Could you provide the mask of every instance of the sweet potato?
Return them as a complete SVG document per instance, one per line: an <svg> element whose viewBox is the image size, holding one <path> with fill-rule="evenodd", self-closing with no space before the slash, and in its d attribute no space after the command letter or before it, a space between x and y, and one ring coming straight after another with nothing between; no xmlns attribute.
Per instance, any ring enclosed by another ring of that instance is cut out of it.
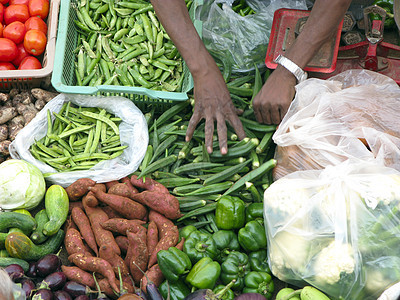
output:
<svg viewBox="0 0 400 300"><path fill-rule="evenodd" d="M129 243L127 237L125 236L118 236L114 238L121 251L121 253L126 253L128 248Z"/></svg>
<svg viewBox="0 0 400 300"><path fill-rule="evenodd" d="M109 245L104 244L100 246L99 251L99 257L109 262L113 268L114 272L118 278L119 274L118 268L120 269L121 275L122 277L129 276L129 269L124 261L121 257L120 255L116 254L113 250Z"/></svg>
<svg viewBox="0 0 400 300"><path fill-rule="evenodd" d="M179 241L177 245L175 247L182 251L183 251L183 245L185 241L185 237L184 239L182 236L181 241Z"/></svg>
<svg viewBox="0 0 400 300"><path fill-rule="evenodd" d="M86 202L87 205L91 207L94 207L98 205L99 203L98 199L95 197L87 197ZM97 183L93 186L99 189L104 192L106 192L106 185L102 183Z"/></svg>
<svg viewBox="0 0 400 300"><path fill-rule="evenodd" d="M80 178L74 182L65 189L68 195L70 201L77 201L81 199L89 190L88 187L93 187L96 183L96 182L89 178Z"/></svg>
<svg viewBox="0 0 400 300"><path fill-rule="evenodd" d="M178 242L179 238L179 231L177 226L173 226L167 231L163 237L159 240L150 257L148 261L148 265L147 267L149 268L154 265L157 261L157 253L161 250L166 250L171 247L175 247Z"/></svg>
<svg viewBox="0 0 400 300"><path fill-rule="evenodd" d="M87 286L91 288L95 288L95 282L93 276L89 273L76 266L68 266L62 265L61 268L62 272L64 273L68 280L77 282Z"/></svg>
<svg viewBox="0 0 400 300"><path fill-rule="evenodd" d="M104 184L106 185L107 191L115 184L120 183L118 180L115 180L107 182Z"/></svg>
<svg viewBox="0 0 400 300"><path fill-rule="evenodd" d="M152 209L162 214L170 219L176 219L182 216L179 207L179 202L177 198L169 193L168 189L161 184L154 180L146 177L145 182L143 182L143 178L138 180L136 175L132 175L131 180L132 185L145 190L139 193L132 195L132 198L142 204L147 206Z"/></svg>
<svg viewBox="0 0 400 300"><path fill-rule="evenodd" d="M102 206L103 211L108 215L109 219L116 218L123 218L123 216L121 215L112 208L111 207L106 205L107 206Z"/></svg>
<svg viewBox="0 0 400 300"><path fill-rule="evenodd" d="M129 220L121 218L114 218L108 220L101 224L102 227L106 230L107 230L124 235L126 235L127 230L134 232L136 232L140 230L140 228L145 228L141 225L145 224L145 222L141 220Z"/></svg>
<svg viewBox="0 0 400 300"><path fill-rule="evenodd" d="M108 205L119 213L123 216L129 219L143 219L147 215L147 211L146 207L141 204L126 197L105 193L99 189L95 187L90 187L90 189L95 195L98 200Z"/></svg>
<svg viewBox="0 0 400 300"><path fill-rule="evenodd" d="M122 254L121 253L119 248L115 241L113 234L109 231L104 229L101 224L105 222L109 219L106 213L99 207L90 207L86 205L86 198L94 196L89 192L82 200L84 206L85 212L89 219L93 233L95 237L97 245L109 244L118 255Z"/></svg>
<svg viewBox="0 0 400 300"><path fill-rule="evenodd" d="M64 243L66 251L67 251L68 255L71 255L77 253L83 253L88 256L92 256L92 255L89 249L84 244L80 232L74 228L70 227L66 232L64 239Z"/></svg>
<svg viewBox="0 0 400 300"><path fill-rule="evenodd" d="M73 221L71 216L70 214L67 218L67 219L63 225L63 229L66 233L69 228L73 228L77 230L78 230L78 228L74 222Z"/></svg>
<svg viewBox="0 0 400 300"><path fill-rule="evenodd" d="M149 221L153 221L156 225L158 230L158 236L160 240L164 235L165 235L168 230L174 226L175 226L173 222L172 221L156 211L152 210L150 210L149 213Z"/></svg>
<svg viewBox="0 0 400 300"><path fill-rule="evenodd" d="M135 282L139 282L143 275L143 272L146 270L148 261L148 253L146 241L146 230L143 226L139 231L135 233L129 231L128 230L126 234L128 238L129 244L128 251L125 260L129 267L131 276Z"/></svg>
<svg viewBox="0 0 400 300"><path fill-rule="evenodd" d="M71 214L72 218L74 222L77 226L83 238L89 247L93 250L97 257L98 255L98 250L95 238L88 218L84 211L80 208L76 207L72 209Z"/></svg>
<svg viewBox="0 0 400 300"><path fill-rule="evenodd" d="M148 280L152 282L158 287L160 286L160 285L164 280L164 276L161 271L158 264L155 264L145 272L146 276L144 276L141 278L141 282L140 284L142 291L147 292L146 288L147 286Z"/></svg>
<svg viewBox="0 0 400 300"><path fill-rule="evenodd" d="M99 280L98 279L98 284L101 291L103 293L112 299L118 299L119 296L115 293L109 282L106 278L104 278ZM119 281L115 279L114 284L119 286Z"/></svg>
<svg viewBox="0 0 400 300"><path fill-rule="evenodd" d="M67 213L71 214L71 212L74 207L78 207L82 209L83 209L83 206L82 201L76 201L74 202L70 202L69 205L69 212Z"/></svg>
<svg viewBox="0 0 400 300"><path fill-rule="evenodd" d="M95 272L100 274L104 276L109 282L111 286L115 291L119 292L119 287L115 283L116 278L114 273L113 268L110 263L103 259L98 257L87 256L81 253L76 253L69 256L68 260L73 263L78 267L86 271Z"/></svg>
<svg viewBox="0 0 400 300"><path fill-rule="evenodd" d="M154 221L150 221L148 224L147 233L147 242L148 254L150 257L157 244L159 239L158 236L158 229L156 224Z"/></svg>
<svg viewBox="0 0 400 300"><path fill-rule="evenodd" d="M108 189L107 193L110 194L122 196L128 198L130 198L131 193L127 184L123 183L118 183L114 185Z"/></svg>
<svg viewBox="0 0 400 300"><path fill-rule="evenodd" d="M125 183L128 187L131 193L131 195L136 194L139 192L132 184L129 177L127 176L122 178L121 177L120 182Z"/></svg>

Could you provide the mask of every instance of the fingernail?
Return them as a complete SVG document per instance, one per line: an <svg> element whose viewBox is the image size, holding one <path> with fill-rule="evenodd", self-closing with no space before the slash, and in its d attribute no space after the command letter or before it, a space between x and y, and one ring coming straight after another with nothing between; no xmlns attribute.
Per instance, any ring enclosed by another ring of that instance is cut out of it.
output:
<svg viewBox="0 0 400 300"><path fill-rule="evenodd" d="M207 151L208 153L212 153L212 148L211 147L207 147Z"/></svg>
<svg viewBox="0 0 400 300"><path fill-rule="evenodd" d="M223 147L222 149L221 147L221 154L227 154L227 148Z"/></svg>

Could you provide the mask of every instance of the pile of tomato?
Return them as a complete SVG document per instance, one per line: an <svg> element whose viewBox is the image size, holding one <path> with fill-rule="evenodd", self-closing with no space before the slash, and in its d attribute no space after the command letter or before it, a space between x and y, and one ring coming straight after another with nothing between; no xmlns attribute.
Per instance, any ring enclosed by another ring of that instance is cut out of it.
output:
<svg viewBox="0 0 400 300"><path fill-rule="evenodd" d="M48 16L50 3L49 0L0 0L0 70L16 70L41 69L41 56L46 49L47 41L47 33L48 27L46 21Z"/></svg>

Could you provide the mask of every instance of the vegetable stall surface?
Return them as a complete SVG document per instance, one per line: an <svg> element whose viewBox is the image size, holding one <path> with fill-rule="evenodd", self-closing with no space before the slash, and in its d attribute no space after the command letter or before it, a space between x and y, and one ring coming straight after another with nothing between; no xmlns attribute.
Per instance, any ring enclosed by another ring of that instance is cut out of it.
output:
<svg viewBox="0 0 400 300"><path fill-rule="evenodd" d="M79 107L75 107L68 102L66 102L58 113L48 111L47 118L47 135L30 146L30 151L33 156L40 161L51 166L60 172L78 170L88 170L101 161L112 159L119 156L127 146L122 146L120 141L118 125L121 120L113 116L103 109Z"/></svg>

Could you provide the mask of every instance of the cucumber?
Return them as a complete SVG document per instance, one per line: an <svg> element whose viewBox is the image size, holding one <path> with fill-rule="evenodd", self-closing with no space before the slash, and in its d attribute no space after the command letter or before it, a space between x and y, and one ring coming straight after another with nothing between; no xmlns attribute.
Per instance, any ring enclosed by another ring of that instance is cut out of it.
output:
<svg viewBox="0 0 400 300"><path fill-rule="evenodd" d="M28 261L36 261L45 256L46 255L57 252L63 241L64 237L64 232L61 228L57 233L51 236L43 243L39 245L34 244L30 239L30 238L22 233L15 232L8 235L6 239L5 246L7 250L11 257L22 259Z"/></svg>
<svg viewBox="0 0 400 300"><path fill-rule="evenodd" d="M33 217L29 215L16 212L1 212L0 215L0 232L4 232L11 228L17 228L19 229L26 234L30 234L33 230L35 230L37 226L37 222L36 221Z"/></svg>
<svg viewBox="0 0 400 300"><path fill-rule="evenodd" d="M43 233L47 236L51 236L57 233L66 220L68 215L69 205L69 199L67 194L65 190L62 186L58 185L52 185L47 189L45 196L45 208L49 221L44 225L43 229Z"/></svg>
<svg viewBox="0 0 400 300"><path fill-rule="evenodd" d="M35 220L37 221L37 227L32 233L30 237L32 241L36 244L40 244L44 242L47 238L47 237L43 232L44 226L49 220L47 213L45 209L43 209L38 212L37 212L35 216Z"/></svg>
<svg viewBox="0 0 400 300"><path fill-rule="evenodd" d="M324 293L317 289L311 286L305 286L301 291L300 295L300 299L305 300L330 300L330 298L324 294Z"/></svg>
<svg viewBox="0 0 400 300"><path fill-rule="evenodd" d="M27 272L29 269L29 263L26 261L22 259L10 257L0 257L0 267L2 267L4 268L12 264L17 264L21 266L23 268L24 272Z"/></svg>

